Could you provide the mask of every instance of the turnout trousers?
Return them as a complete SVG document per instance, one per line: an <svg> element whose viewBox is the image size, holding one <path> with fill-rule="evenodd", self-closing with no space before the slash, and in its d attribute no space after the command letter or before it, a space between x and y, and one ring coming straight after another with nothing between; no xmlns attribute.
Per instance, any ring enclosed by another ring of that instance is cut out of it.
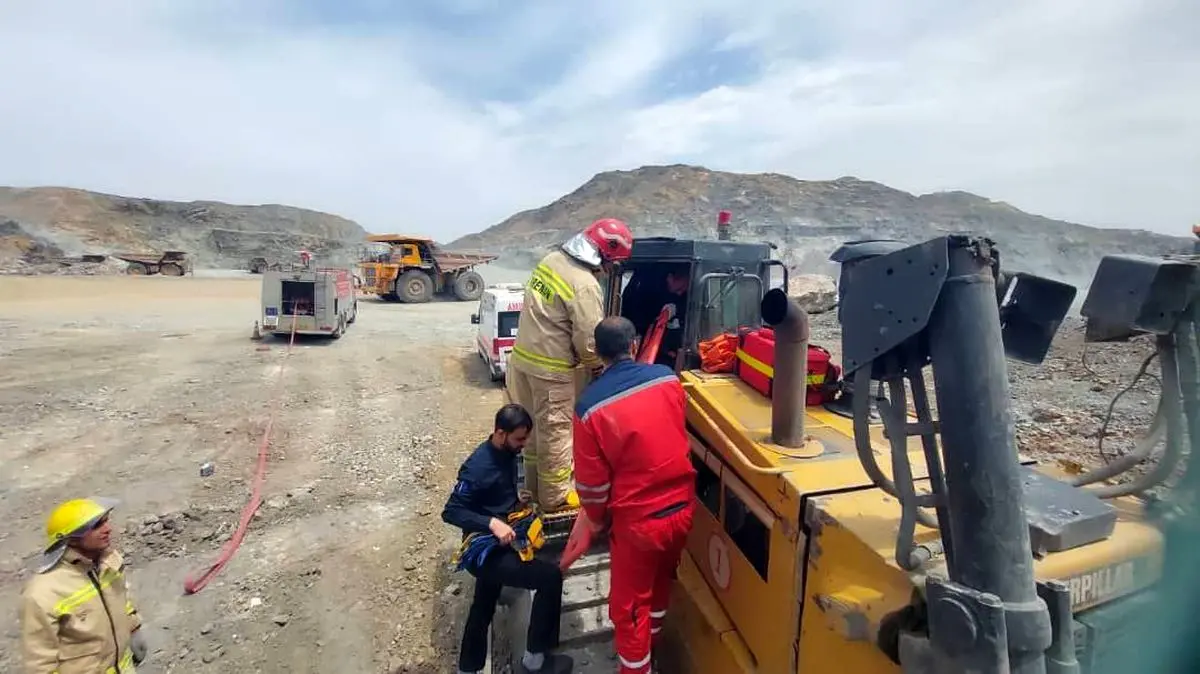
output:
<svg viewBox="0 0 1200 674"><path fill-rule="evenodd" d="M621 674L645 674L650 671L652 646L666 616L672 583L692 522L694 503L689 501L681 507L667 508L661 513L631 522L621 522L615 518L609 534L611 580L609 602L609 614L614 626L614 638Z"/></svg>
<svg viewBox="0 0 1200 674"><path fill-rule="evenodd" d="M563 576L556 564L536 558L528 562L522 562L514 550L507 548L494 550L474 575L476 580L473 598L463 631L458 663L459 669L464 672L478 672L483 669L488 653L488 633L502 589L506 586L535 591L528 624L526 650L535 653L548 653L559 645Z"/></svg>
<svg viewBox="0 0 1200 674"><path fill-rule="evenodd" d="M506 386L512 401L524 407L533 417L534 425L522 454L526 488L545 512L555 512L567 505L568 495L573 488L572 419L576 387L575 375L571 373L541 373L515 359L510 359L506 375Z"/></svg>

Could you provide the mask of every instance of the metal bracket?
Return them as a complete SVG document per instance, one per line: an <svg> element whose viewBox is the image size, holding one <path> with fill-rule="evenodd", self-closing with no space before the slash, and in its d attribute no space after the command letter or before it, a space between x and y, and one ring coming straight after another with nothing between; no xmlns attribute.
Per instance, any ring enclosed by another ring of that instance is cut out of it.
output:
<svg viewBox="0 0 1200 674"><path fill-rule="evenodd" d="M920 334L926 328L946 282L949 251L953 247L976 246L980 254L989 256L997 288L997 302L1006 356L1027 363L1040 363L1048 351L1053 338L1076 296L1077 289L1072 285L1022 272L1005 273L998 270L998 252L988 239L951 235L870 258L848 258L842 273L840 316L843 327L843 359L847 374L915 337L911 345L919 356L918 367L928 363L928 350ZM877 380L886 377L881 365L875 364L871 375Z"/></svg>
<svg viewBox="0 0 1200 674"><path fill-rule="evenodd" d="M1008 357L1031 364L1038 364L1042 362L1062 321L1076 297L1077 289L1069 284L1026 273L1007 273L1001 272L997 279L1003 344Z"/></svg>
<svg viewBox="0 0 1200 674"><path fill-rule="evenodd" d="M1048 605L1052 635L1052 643L1046 653L1046 674L1080 674L1082 668L1076 657L1076 648L1069 586L1060 581L1053 580L1037 583L1038 596Z"/></svg>
<svg viewBox="0 0 1200 674"><path fill-rule="evenodd" d="M994 594L977 591L941 577L930 575L926 580L930 640L939 663L946 671L975 672L982 674L1006 674L1011 671L1010 652L1020 658L1042 658L1053 640L1049 614L1042 599L1025 604L1006 605Z"/></svg>
<svg viewBox="0 0 1200 674"><path fill-rule="evenodd" d="M872 379L884 379L886 375L878 358L923 331L927 325L947 276L949 237L942 237L890 253L863 260L843 268L841 310L840 315L843 326L843 361L847 375L875 360L879 372L873 372Z"/></svg>
<svg viewBox="0 0 1200 674"><path fill-rule="evenodd" d="M842 314L842 300L846 287L846 280L849 269L855 265L868 259L906 248L909 244L897 240L883 239L872 239L847 242L840 246L832 252L828 259L839 265L839 278L837 286L837 317L840 325Z"/></svg>
<svg viewBox="0 0 1200 674"><path fill-rule="evenodd" d="M1194 285L1197 274L1197 266L1189 260L1155 258L1139 255L1115 254L1102 257L1080 313L1087 319L1085 338L1088 342L1123 341L1139 333L1169 334L1179 320L1191 298L1191 293L1181 293L1178 289Z"/></svg>
<svg viewBox="0 0 1200 674"><path fill-rule="evenodd" d="M1117 517L1116 507L1085 490L1074 487L1027 466L1020 466L1026 520L1029 524L1031 547L1035 556L1040 558L1047 554L1076 548L1109 538L1113 533Z"/></svg>

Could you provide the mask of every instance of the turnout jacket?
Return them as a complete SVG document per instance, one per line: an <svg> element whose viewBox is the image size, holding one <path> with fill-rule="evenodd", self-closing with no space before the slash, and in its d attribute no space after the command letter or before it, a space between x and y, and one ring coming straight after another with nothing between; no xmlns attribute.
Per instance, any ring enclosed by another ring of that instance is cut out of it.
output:
<svg viewBox="0 0 1200 674"><path fill-rule="evenodd" d="M664 365L649 365L627 360L612 364L582 392L573 417L573 435L576 484L581 504L591 521L599 523L610 517L614 523L655 516L694 499L696 472L691 463L685 424L685 394L674 372Z"/></svg>
<svg viewBox="0 0 1200 674"><path fill-rule="evenodd" d="M114 549L106 553L97 564L73 549L68 549L61 560L48 571L33 576L27 584L21 600L21 648L25 674L133 674L135 670L130 645L132 632L140 627L141 620L129 594L123 557Z"/></svg>
<svg viewBox="0 0 1200 674"><path fill-rule="evenodd" d="M575 367L581 364L590 370L600 366L594 347L594 328L604 315L603 291L598 280L586 266L559 249L546 255L535 268L525 288L523 308L519 317L519 327L512 353L511 366L528 373L569 380Z"/></svg>

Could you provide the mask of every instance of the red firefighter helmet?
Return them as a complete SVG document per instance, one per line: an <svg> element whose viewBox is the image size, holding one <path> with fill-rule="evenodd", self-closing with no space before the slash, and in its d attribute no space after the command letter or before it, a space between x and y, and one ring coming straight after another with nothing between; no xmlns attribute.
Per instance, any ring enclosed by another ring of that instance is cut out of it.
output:
<svg viewBox="0 0 1200 674"><path fill-rule="evenodd" d="M630 259L632 252L633 236L626 223L618 219L610 218L603 218L595 221L583 231L584 237L595 246L601 258L607 262L615 262Z"/></svg>

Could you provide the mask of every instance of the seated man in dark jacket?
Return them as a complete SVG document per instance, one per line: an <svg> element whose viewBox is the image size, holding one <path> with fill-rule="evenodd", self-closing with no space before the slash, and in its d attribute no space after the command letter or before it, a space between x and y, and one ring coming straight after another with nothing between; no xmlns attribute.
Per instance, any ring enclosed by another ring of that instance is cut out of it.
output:
<svg viewBox="0 0 1200 674"><path fill-rule="evenodd" d="M545 673L566 674L572 670L573 662L568 656L549 652L558 645L563 583L562 573L556 564L535 558L525 562L510 545L516 536L506 517L520 507L517 483L517 462L533 425L531 415L520 405L508 404L497 411L492 435L475 449L459 469L457 482L442 512L442 520L462 529L464 538L473 533L491 533L501 544L489 553L479 567L469 569L476 579L473 599L464 628L458 663L459 674L475 674L483 669L488 649L488 630L503 586L517 587L535 591L527 638L527 648L515 671L524 674Z"/></svg>

